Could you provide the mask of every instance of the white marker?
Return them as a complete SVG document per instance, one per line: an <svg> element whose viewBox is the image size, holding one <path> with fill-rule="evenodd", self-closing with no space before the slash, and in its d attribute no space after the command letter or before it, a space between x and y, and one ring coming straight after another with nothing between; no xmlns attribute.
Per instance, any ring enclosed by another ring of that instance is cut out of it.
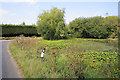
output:
<svg viewBox="0 0 120 80"><path fill-rule="evenodd" d="M43 48L41 55L41 59L43 59L45 50L45 48Z"/></svg>

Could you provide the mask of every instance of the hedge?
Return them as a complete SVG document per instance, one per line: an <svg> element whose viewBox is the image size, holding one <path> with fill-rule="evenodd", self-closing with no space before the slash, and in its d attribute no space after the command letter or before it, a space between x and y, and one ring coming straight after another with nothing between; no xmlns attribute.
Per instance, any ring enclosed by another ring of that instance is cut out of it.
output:
<svg viewBox="0 0 120 80"><path fill-rule="evenodd" d="M1 24L3 25L0 25L2 28L2 36L5 37L11 37L18 36L22 34L25 36L39 36L37 32L36 27L32 25L14 25L8 24L10 25L6 24Z"/></svg>

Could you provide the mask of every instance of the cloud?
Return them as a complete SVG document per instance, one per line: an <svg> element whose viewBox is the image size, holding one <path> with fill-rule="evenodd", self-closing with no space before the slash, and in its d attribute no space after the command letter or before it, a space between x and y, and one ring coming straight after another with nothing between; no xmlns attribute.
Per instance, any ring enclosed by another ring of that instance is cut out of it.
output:
<svg viewBox="0 0 120 80"><path fill-rule="evenodd" d="M16 13L11 12L2 8L1 6L0 9L0 17L1 17L5 15L16 16Z"/></svg>
<svg viewBox="0 0 120 80"><path fill-rule="evenodd" d="M8 14L8 11L4 9L1 7L0 8L0 18L4 15Z"/></svg>
<svg viewBox="0 0 120 80"><path fill-rule="evenodd" d="M3 22L2 21L2 17L7 14L8 14L8 11L3 9L3 8L0 7L0 22ZM0 23L0 24L1 24L2 23Z"/></svg>
<svg viewBox="0 0 120 80"><path fill-rule="evenodd" d="M8 10L3 9L0 5L0 24L3 24L1 23L5 21L3 20L9 21L10 19L6 17L10 16L11 17L16 16L16 13L11 12ZM6 20L6 18L7 18L7 19Z"/></svg>

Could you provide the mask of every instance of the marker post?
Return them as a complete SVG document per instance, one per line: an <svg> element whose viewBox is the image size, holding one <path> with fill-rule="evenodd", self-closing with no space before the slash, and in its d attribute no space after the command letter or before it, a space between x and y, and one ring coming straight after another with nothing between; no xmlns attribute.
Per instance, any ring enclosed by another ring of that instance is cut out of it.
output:
<svg viewBox="0 0 120 80"><path fill-rule="evenodd" d="M43 59L45 50L45 48L43 48L41 55L41 59Z"/></svg>

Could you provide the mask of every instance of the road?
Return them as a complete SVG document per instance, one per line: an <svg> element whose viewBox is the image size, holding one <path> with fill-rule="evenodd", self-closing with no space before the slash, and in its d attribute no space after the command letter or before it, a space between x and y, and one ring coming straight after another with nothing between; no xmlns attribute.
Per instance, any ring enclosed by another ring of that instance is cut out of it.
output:
<svg viewBox="0 0 120 80"><path fill-rule="evenodd" d="M0 69L0 72L2 72L2 73L0 73L0 75L2 74L2 78L23 78L20 76L19 71L17 68L16 64L14 60L10 54L9 50L8 50L8 45L11 42L10 40L3 40L2 41L0 40L0 56L2 55L2 58L0 57L1 60L0 60L0 67L2 67L2 69ZM2 47L2 48L1 47ZM1 77L1 76L0 77Z"/></svg>

